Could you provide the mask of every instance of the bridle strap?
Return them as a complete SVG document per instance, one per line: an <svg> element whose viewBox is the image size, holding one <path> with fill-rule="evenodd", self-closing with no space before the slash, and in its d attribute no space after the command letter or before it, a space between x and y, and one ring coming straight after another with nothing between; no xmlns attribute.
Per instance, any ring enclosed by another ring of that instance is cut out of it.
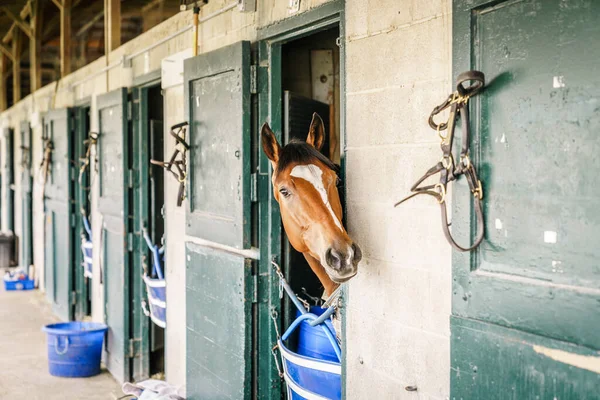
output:
<svg viewBox="0 0 600 400"><path fill-rule="evenodd" d="M190 147L186 140L186 133L188 122L182 122L171 127L170 134L175 138L176 142L173 152L168 162L150 159L150 163L161 167L172 174L179 183L179 186L177 196L177 206L180 207L185 199L185 184L187 176L187 154L186 154ZM173 170L174 167L177 171Z"/></svg>
<svg viewBox="0 0 600 400"><path fill-rule="evenodd" d="M418 195L428 195L435 198L440 203L443 232L448 242L456 249L463 252L473 250L479 246L483 239L485 231L485 224L482 205L483 191L481 182L478 178L475 168L469 157L469 150L470 136L468 102L469 98L479 93L484 86L485 82L484 74L479 71L468 71L458 75L456 90L442 103L433 109L429 117L428 122L431 128L437 131L441 141L442 159L425 173L411 188L411 194L395 204L395 207ZM446 197L448 183L456 180L463 174L474 197L474 206L477 224L477 235L473 244L468 247L463 247L456 243L450 231L447 212ZM460 115L462 127L461 149L458 163L455 163L452 153L456 122ZM450 114L448 120L439 124L435 122L434 117L450 107ZM436 174L440 174L439 183L421 186L424 181ZM443 131L447 131L444 136Z"/></svg>

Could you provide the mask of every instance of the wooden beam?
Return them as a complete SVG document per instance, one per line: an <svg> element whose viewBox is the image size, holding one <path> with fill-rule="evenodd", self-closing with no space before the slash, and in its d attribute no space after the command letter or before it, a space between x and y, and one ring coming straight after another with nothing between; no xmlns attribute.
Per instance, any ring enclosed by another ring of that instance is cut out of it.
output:
<svg viewBox="0 0 600 400"><path fill-rule="evenodd" d="M67 76L71 71L71 11L72 7L71 0L63 0L60 12L61 25L60 42L61 77Z"/></svg>
<svg viewBox="0 0 600 400"><path fill-rule="evenodd" d="M60 11L63 7L63 5L61 1L59 0L52 0L53 2L59 9Z"/></svg>
<svg viewBox="0 0 600 400"><path fill-rule="evenodd" d="M121 0L104 0L105 18L105 53L107 54L118 48L121 44Z"/></svg>
<svg viewBox="0 0 600 400"><path fill-rule="evenodd" d="M25 19L31 12L31 1L33 0L31 0L26 3L25 7L21 10L20 14L19 14L22 19Z"/></svg>
<svg viewBox="0 0 600 400"><path fill-rule="evenodd" d="M8 43L12 40L12 36L14 31L16 28L16 24L13 23L2 40L3 43Z"/></svg>
<svg viewBox="0 0 600 400"><path fill-rule="evenodd" d="M14 62L13 54L12 53L10 49L3 44L0 44L0 53L2 53L12 61L10 62Z"/></svg>
<svg viewBox="0 0 600 400"><path fill-rule="evenodd" d="M104 15L104 9L101 10L101 11L88 22L83 26L79 29L75 35L76 37L80 36L88 31L93 27L93 25L97 23Z"/></svg>
<svg viewBox="0 0 600 400"><path fill-rule="evenodd" d="M12 52L14 60L13 63L13 104L16 104L21 98L21 84L20 63L20 59L22 42L21 37L22 37L21 32L15 31L13 35L12 46Z"/></svg>
<svg viewBox="0 0 600 400"><path fill-rule="evenodd" d="M2 6L1 9L9 18L13 20L16 25L26 34L31 38L33 37L33 34L30 28L26 22L18 16L12 13L6 6Z"/></svg>
<svg viewBox="0 0 600 400"><path fill-rule="evenodd" d="M41 55L41 43L42 21L42 15L41 0L32 0L28 3L30 11L30 26L34 35L32 39L29 42L30 78L31 93L33 93L37 90L42 87Z"/></svg>
<svg viewBox="0 0 600 400"><path fill-rule="evenodd" d="M6 110L7 106L7 87L6 83L5 72L7 65L8 61L8 57L4 54L0 56L0 77L2 77L0 84L0 111Z"/></svg>

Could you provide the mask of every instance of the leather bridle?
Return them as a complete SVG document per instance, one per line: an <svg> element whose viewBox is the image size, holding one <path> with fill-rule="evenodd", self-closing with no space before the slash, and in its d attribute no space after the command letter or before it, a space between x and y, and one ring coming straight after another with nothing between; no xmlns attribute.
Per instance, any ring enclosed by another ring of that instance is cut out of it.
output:
<svg viewBox="0 0 600 400"><path fill-rule="evenodd" d="M482 203L483 191L481 182L478 178L475 168L469 156L469 144L470 140L468 99L479 93L485 83L485 78L482 72L473 70L462 73L457 77L457 90L450 95L443 103L434 108L429 117L428 123L432 129L436 130L441 140L442 159L425 173L411 188L411 194L397 203L395 207L418 195L424 194L436 198L441 208L442 226L445 237L454 248L460 251L471 251L478 247L483 240L485 227ZM477 222L477 236L472 246L466 247L459 246L450 233L447 213L446 198L448 183L457 180L461 175L465 176L470 190L474 196L475 213ZM456 124L459 114L462 121L461 149L458 164L455 163L452 152ZM447 122L436 124L433 117L450 107L450 114ZM437 174L440 175L439 183L420 186L426 179ZM441 134L447 129L446 135ZM469 86L463 86L471 81Z"/></svg>
<svg viewBox="0 0 600 400"><path fill-rule="evenodd" d="M179 183L179 187L177 197L177 206L180 207L185 197L185 185L187 174L187 160L186 153L190 147L186 140L186 134L188 122L184 122L174 125L170 129L170 134L175 138L176 142L173 152L169 161L166 162L150 159L151 164L162 167L176 178ZM174 166L177 171L172 170ZM176 159L181 155L180 160Z"/></svg>

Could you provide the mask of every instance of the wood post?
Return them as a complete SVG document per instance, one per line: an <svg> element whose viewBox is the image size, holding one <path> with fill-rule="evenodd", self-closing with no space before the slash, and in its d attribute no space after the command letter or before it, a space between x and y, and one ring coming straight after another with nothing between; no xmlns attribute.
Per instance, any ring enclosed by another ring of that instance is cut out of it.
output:
<svg viewBox="0 0 600 400"><path fill-rule="evenodd" d="M5 72L7 67L8 57L3 53L0 57L0 79L1 77L0 86L0 111L6 110L7 106L7 89Z"/></svg>
<svg viewBox="0 0 600 400"><path fill-rule="evenodd" d="M67 76L71 71L71 12L72 4L71 0L62 0L62 6L60 9L60 29L61 33L60 40L61 68L61 77Z"/></svg>
<svg viewBox="0 0 600 400"><path fill-rule="evenodd" d="M121 45L121 4L120 0L104 0L105 10L104 16L105 20L105 54L108 54L113 51Z"/></svg>
<svg viewBox="0 0 600 400"><path fill-rule="evenodd" d="M31 16L30 20L30 24L33 36L30 40L30 73L31 93L33 93L37 90L42 87L41 55L41 48L42 22L41 24L42 16L40 2L42 0L32 0L27 4L29 4Z"/></svg>
<svg viewBox="0 0 600 400"><path fill-rule="evenodd" d="M13 33L12 43L13 65L13 104L16 104L21 98L21 82L20 65L22 50L22 32L16 29Z"/></svg>

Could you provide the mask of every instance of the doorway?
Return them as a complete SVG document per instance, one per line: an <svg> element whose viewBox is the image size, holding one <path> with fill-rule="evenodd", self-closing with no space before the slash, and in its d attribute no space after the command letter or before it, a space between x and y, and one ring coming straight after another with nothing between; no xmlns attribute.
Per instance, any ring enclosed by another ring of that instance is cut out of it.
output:
<svg viewBox="0 0 600 400"><path fill-rule="evenodd" d="M340 33L339 26L333 27L283 44L281 49L282 129L282 146L293 140L306 140L313 113L318 113L325 125L326 138L321 153L337 164L340 164L341 145L340 134L340 49L336 43ZM284 232L282 238L282 267L286 278L297 295L311 305L320 305L322 301L323 287L301 253L297 252L290 244ZM296 317L296 308L286 296L283 306L283 326L287 328ZM344 194L340 187L340 196L344 207ZM294 337L289 343L294 346Z"/></svg>
<svg viewBox="0 0 600 400"><path fill-rule="evenodd" d="M75 217L73 232L73 255L75 263L73 280L75 284L76 300L74 315L77 320L84 320L91 316L91 249L89 245L93 246L93 239L91 233L91 220L90 216L91 208L90 192L97 175L97 163L95 159L91 159L91 149L95 144L95 134L90 133L90 105L75 108L75 131L72 143L73 165L78 172L74 182L74 200L72 213Z"/></svg>
<svg viewBox="0 0 600 400"><path fill-rule="evenodd" d="M137 115L134 119L134 136L132 160L137 171L138 183L134 185L132 204L134 227L133 231L137 237L138 251L134 253L134 265L132 278L134 298L132 334L133 340L140 342L140 356L134 360L134 381L152 377L163 378L165 357L165 325L154 315L150 314L153 309L148 298L144 276L154 279L164 277L165 266L163 253L159 255L160 275L154 267L153 254L144 236L146 233L150 243L159 247L164 246L165 234L164 203L165 195L164 181L165 175L163 167L151 164L150 160L161 160L165 159L163 131L164 111L163 97L160 84L155 81L134 90L133 100Z"/></svg>

